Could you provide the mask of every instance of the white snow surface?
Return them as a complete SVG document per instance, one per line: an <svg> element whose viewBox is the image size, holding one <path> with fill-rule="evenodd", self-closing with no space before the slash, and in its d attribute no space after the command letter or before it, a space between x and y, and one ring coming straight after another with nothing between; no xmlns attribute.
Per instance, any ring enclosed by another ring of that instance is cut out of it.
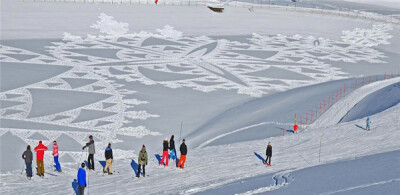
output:
<svg viewBox="0 0 400 195"><path fill-rule="evenodd" d="M183 171L174 167L160 167L153 155L149 154L150 163L146 170L149 177L137 179L133 178L134 173L130 165L132 159L136 160L136 156L131 153L126 153L126 158L114 161L114 170L120 173L112 176L103 176L95 172L88 172L90 193L99 194L129 193L154 194L191 194L222 185L234 181L262 174L273 173L290 170L296 170L321 164L335 162L383 152L399 150L400 131L396 128L400 125L400 104L374 116L374 123L371 131L363 131L353 125L365 122L363 119L321 128L309 128L297 134L293 134L282 137L275 137L263 140L238 143L228 145L214 146L189 150L186 167ZM48 179L34 177L32 181L27 182L24 176L18 171L10 172L1 175L1 194L8 194L50 194L56 192L60 194L68 194L73 193L72 182L76 175L76 164L63 164L63 173L56 176L45 175ZM270 141L274 148L274 156L271 167L265 167L259 163L259 159L254 156L254 152L264 155L265 145ZM319 160L319 150L320 140L322 145L320 163ZM377 82L377 85L385 86L386 82ZM259 191L272 190L268 188ZM363 91L362 87L357 91ZM340 154L336 151L340 148Z"/></svg>
<svg viewBox="0 0 400 195"><path fill-rule="evenodd" d="M399 9L400 7L400 0L345 0L343 1L354 2L362 4L376 5L386 7L395 8Z"/></svg>
<svg viewBox="0 0 400 195"><path fill-rule="evenodd" d="M264 95L308 85L357 76L398 72L399 46L399 25L325 14L262 9L255 9L254 13L243 7L230 7L222 14L213 13L203 6L168 6L116 4L42 2L3 0L1 4L1 41L0 54L2 71L12 74L20 71L16 81L12 82L14 78L2 73L3 81L11 84L2 86L0 94L1 105L0 110L0 135L2 157L0 168L8 172L0 172L0 194L70 194L74 192L72 182L76 177L77 167L87 156L79 150L89 133L95 136L96 144L96 172L88 172L89 187L85 191L94 194L191 194L239 180L263 174L283 172L385 152L398 150L400 104L373 116L372 131L362 131L353 124L364 124L364 119L338 124L341 117L358 102L372 92L399 81L399 78L385 80L361 87L338 102L319 119L316 124L297 134L223 145L195 148L189 146L194 143L188 140L189 151L186 168L181 170L172 166L164 168L159 166L154 154L159 152L161 139L175 132L175 142L178 147L179 123L184 119L184 137L228 109ZM28 182L21 170L13 171L17 167L24 168L20 155L27 144L34 146L42 138L48 147L55 138L67 142L60 149L63 173L53 172L51 150L45 153L46 180L35 176ZM136 179L131 164L133 160L137 161L137 150L143 142L147 144L150 162L145 171L150 177ZM115 176L102 176L99 160L104 160L103 150L109 142L113 143ZM264 154L267 142L272 142L274 148L273 167L263 167L254 153ZM230 132L214 131L217 135L202 137L208 140L203 146L216 139L246 130L259 124L250 125ZM252 194L273 190L271 186L248 192ZM29 74L27 66L36 71L48 68L43 74ZM80 104L58 107L59 102L66 104L73 102ZM321 161L318 156L322 142ZM274 75L264 78L266 72ZM257 55L257 51L263 51L263 55ZM63 99L67 95L69 101Z"/></svg>

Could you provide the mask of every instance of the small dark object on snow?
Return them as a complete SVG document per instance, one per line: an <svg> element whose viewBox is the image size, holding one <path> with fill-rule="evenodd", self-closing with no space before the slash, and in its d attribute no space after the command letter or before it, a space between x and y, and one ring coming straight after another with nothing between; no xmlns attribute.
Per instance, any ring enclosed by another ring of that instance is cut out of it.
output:
<svg viewBox="0 0 400 195"><path fill-rule="evenodd" d="M218 7L213 7L207 6L208 8L214 12L221 13L223 12L224 8L219 7L217 8Z"/></svg>

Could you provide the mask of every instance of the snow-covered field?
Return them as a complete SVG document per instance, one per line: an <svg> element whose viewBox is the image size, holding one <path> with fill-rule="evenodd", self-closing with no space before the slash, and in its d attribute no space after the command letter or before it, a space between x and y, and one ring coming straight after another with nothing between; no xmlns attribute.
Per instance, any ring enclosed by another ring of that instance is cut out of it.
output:
<svg viewBox="0 0 400 195"><path fill-rule="evenodd" d="M74 194L77 165L85 159L87 154L81 150L89 135L93 135L96 143L96 172L89 172L89 192L99 194L133 193L152 194L172 194L213 193L213 189L225 189L231 182L250 181L255 177L286 176L291 173L296 174L302 169L330 163L340 167L337 162L380 153L400 150L398 129L400 112L398 92L400 65L400 29L398 24L381 20L276 9L254 8L227 6L223 14L215 13L203 6L163 6L130 4L14 1L6 0L1 2L0 85L0 185L2 194ZM53 172L51 150L45 153L46 179L35 177L29 183L21 171L24 166L21 155L27 145L36 146L40 139L50 148L53 140L58 140L63 173ZM159 167L155 154L161 154L162 140L174 134L177 146L180 138L186 138L189 149L187 167L183 170ZM327 98L333 97L343 85L348 86L347 95L332 102L332 107L314 117L315 124L303 126L299 134L282 136L282 130L292 126L294 115L308 113ZM367 180L324 190L310 193L329 193L355 187L357 193L371 182L389 186L388 180L399 183L400 174L398 168L391 175L383 173L379 180ZM146 144L150 160L146 171L150 176L143 179L133 178L137 154L142 144ZM100 161L104 160L103 151L108 143L113 144L115 176L101 176ZM233 193L263 193L273 190L277 193L291 193L282 189L292 184L270 186L271 179L263 186L248 186L249 190ZM274 146L273 167L264 167L254 152L263 156L268 140ZM364 126L364 116L369 104L376 106L368 111L372 113L373 131L365 132L357 126ZM345 116L355 119L337 124ZM391 103L375 103L384 100ZM396 194L395 189L387 192ZM372 83L363 82L369 78Z"/></svg>

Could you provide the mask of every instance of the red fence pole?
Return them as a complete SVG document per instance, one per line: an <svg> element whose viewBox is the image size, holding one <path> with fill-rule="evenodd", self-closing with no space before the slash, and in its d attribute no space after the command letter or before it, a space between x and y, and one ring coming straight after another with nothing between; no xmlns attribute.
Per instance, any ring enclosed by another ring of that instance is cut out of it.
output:
<svg viewBox="0 0 400 195"><path fill-rule="evenodd" d="M320 102L319 111L320 116L321 114L321 109L322 107Z"/></svg>
<svg viewBox="0 0 400 195"><path fill-rule="evenodd" d="M330 106L331 100L331 96L329 96L328 105L329 108Z"/></svg>
<svg viewBox="0 0 400 195"><path fill-rule="evenodd" d="M336 102L338 98L338 88L337 90L336 97Z"/></svg>
<svg viewBox="0 0 400 195"><path fill-rule="evenodd" d="M306 119L305 123L307 126L308 122L308 113L306 113Z"/></svg>
<svg viewBox="0 0 400 195"><path fill-rule="evenodd" d="M300 118L300 125L299 127L301 130L302 126L302 115Z"/></svg>
<svg viewBox="0 0 400 195"><path fill-rule="evenodd" d="M346 84L344 84L344 95L346 92Z"/></svg>
<svg viewBox="0 0 400 195"><path fill-rule="evenodd" d="M311 112L311 117L310 124L313 120L313 115L314 113L312 109Z"/></svg>

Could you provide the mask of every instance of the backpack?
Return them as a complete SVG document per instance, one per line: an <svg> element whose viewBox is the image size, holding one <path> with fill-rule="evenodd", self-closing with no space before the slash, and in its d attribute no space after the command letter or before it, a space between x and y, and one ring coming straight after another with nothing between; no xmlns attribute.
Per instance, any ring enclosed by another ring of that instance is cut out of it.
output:
<svg viewBox="0 0 400 195"><path fill-rule="evenodd" d="M146 153L147 152L142 152L141 159L141 161L145 161L146 159L145 155Z"/></svg>

